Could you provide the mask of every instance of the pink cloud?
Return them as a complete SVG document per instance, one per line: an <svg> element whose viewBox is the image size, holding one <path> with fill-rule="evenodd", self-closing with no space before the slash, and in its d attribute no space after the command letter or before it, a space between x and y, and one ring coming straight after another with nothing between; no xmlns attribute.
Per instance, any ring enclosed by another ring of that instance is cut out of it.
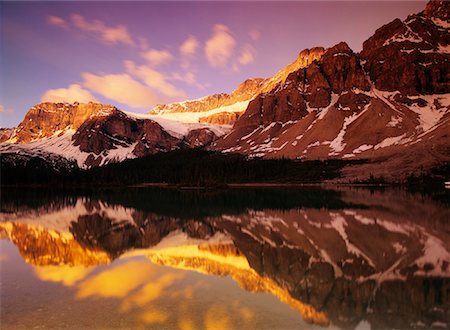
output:
<svg viewBox="0 0 450 330"><path fill-rule="evenodd" d="M87 88L101 95L110 99L127 105L131 107L151 107L158 103L163 103L167 100L161 97L145 85L137 81L127 74L119 74L97 75L90 73L83 73L82 76L84 80L83 85Z"/></svg>
<svg viewBox="0 0 450 330"><path fill-rule="evenodd" d="M173 56L169 51L165 50L149 49L148 51L141 53L142 58L146 59L151 66L153 67L157 67L163 64L165 64L169 62L173 59Z"/></svg>
<svg viewBox="0 0 450 330"><path fill-rule="evenodd" d="M47 17L47 22L51 25L52 25L63 28L68 28L68 25L66 21L60 17L56 16L53 16L51 15Z"/></svg>
<svg viewBox="0 0 450 330"><path fill-rule="evenodd" d="M166 75L148 66L144 65L140 66L136 66L133 61L125 61L124 63L128 73L141 80L148 86L156 90L167 98L176 99L182 99L188 97L184 91L178 89L172 84L167 81Z"/></svg>
<svg viewBox="0 0 450 330"><path fill-rule="evenodd" d="M102 40L107 43L112 44L123 44L131 46L135 46L135 43L131 36L126 27L122 25L115 26L107 26L104 22L97 20L92 21L88 21L82 16L74 13L71 17L71 21L74 26L79 29L83 31L92 33L98 36Z"/></svg>
<svg viewBox="0 0 450 330"><path fill-rule="evenodd" d="M242 49L240 54L238 58L238 63L241 65L246 65L250 64L254 62L254 48L249 45L245 45Z"/></svg>
<svg viewBox="0 0 450 330"><path fill-rule="evenodd" d="M5 114L10 114L14 113L14 109L10 108L6 108L6 107L0 104L0 113Z"/></svg>
<svg viewBox="0 0 450 330"><path fill-rule="evenodd" d="M236 42L229 29L227 26L220 24L216 24L213 29L213 34L206 42L204 51L209 64L213 67L226 67L229 61L233 54L236 44Z"/></svg>
<svg viewBox="0 0 450 330"><path fill-rule="evenodd" d="M250 30L249 35L252 40L255 41L259 40L261 33L260 35L259 29L258 31L255 27L254 29Z"/></svg>
<svg viewBox="0 0 450 330"><path fill-rule="evenodd" d="M182 43L179 49L181 57L181 67L185 69L189 68L190 64L191 61L196 54L199 44L198 40L193 36L191 35Z"/></svg>
<svg viewBox="0 0 450 330"><path fill-rule="evenodd" d="M83 89L80 85L76 84L71 84L68 88L52 89L48 90L42 95L41 100L43 102L65 102L74 103L72 102L86 103L90 101L96 101L96 98L87 90Z"/></svg>

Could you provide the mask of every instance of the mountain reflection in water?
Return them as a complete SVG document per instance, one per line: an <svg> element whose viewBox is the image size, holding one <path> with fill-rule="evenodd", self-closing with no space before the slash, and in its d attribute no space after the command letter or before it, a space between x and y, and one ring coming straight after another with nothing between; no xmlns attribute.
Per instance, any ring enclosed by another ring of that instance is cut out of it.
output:
<svg viewBox="0 0 450 330"><path fill-rule="evenodd" d="M61 283L52 290L71 290L66 304L79 305L90 299L116 299L112 313L124 315L140 312L132 324L125 317L117 327L139 326L143 324L182 329L244 327L249 328L274 327L287 328L318 325L348 329L361 328L444 328L450 325L450 253L449 208L424 197L399 190L372 191L359 189L324 190L310 189L235 189L206 193L161 189L135 189L89 193L56 193L48 195L33 191L23 192L15 190L3 192L0 219L0 231L3 238L14 243L24 261L33 267L32 277L40 283ZM21 286L14 254L7 242L2 242L2 324L14 328L13 316L21 313L16 309L19 304L6 299L15 296L14 285ZM253 295L232 289L233 281L248 292L268 293L282 303L278 307L265 295ZM89 323L89 318L79 321L81 327L102 327L106 325ZM52 328L48 320L37 316L32 321ZM293 311L302 318L292 319L280 316ZM23 283L30 281L22 273Z"/></svg>

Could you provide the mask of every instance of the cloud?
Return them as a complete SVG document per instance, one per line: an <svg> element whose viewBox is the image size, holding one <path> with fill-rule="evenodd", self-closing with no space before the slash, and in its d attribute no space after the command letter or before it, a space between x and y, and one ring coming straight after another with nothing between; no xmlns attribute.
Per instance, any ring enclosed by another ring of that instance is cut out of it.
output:
<svg viewBox="0 0 450 330"><path fill-rule="evenodd" d="M146 86L135 80L129 74L119 74L97 75L84 72L82 76L84 80L83 85L87 88L101 95L110 99L127 105L133 107L149 107L159 103L163 103L165 100L156 93Z"/></svg>
<svg viewBox="0 0 450 330"><path fill-rule="evenodd" d="M149 44L147 39L142 37L139 37L138 39L139 45L142 50L145 50L149 48Z"/></svg>
<svg viewBox="0 0 450 330"><path fill-rule="evenodd" d="M42 95L41 100L43 102L65 102L74 103L72 102L86 103L92 101L96 102L96 98L87 90L83 89L80 85L76 84L71 84L68 88L52 89L48 90Z"/></svg>
<svg viewBox="0 0 450 330"><path fill-rule="evenodd" d="M198 41L195 37L191 35L182 43L179 49L181 57L181 67L185 69L189 68L190 64L190 62L195 55L199 46L199 42Z"/></svg>
<svg viewBox="0 0 450 330"><path fill-rule="evenodd" d="M254 48L249 45L247 45L243 47L240 54L238 58L238 63L241 65L246 65L250 64L254 62Z"/></svg>
<svg viewBox="0 0 450 330"><path fill-rule="evenodd" d="M140 66L136 66L133 61L125 61L124 63L128 73L138 78L143 81L146 85L155 89L159 92L165 96L169 98L182 99L187 97L185 92L176 88L175 86L168 82L166 76L160 72L155 70L148 66L144 65Z"/></svg>
<svg viewBox="0 0 450 330"><path fill-rule="evenodd" d="M205 89L208 85L206 84L200 84L197 80L195 73L189 71L182 74L175 72L170 75L170 79L172 80L181 81L187 84L187 85L194 86L201 90Z"/></svg>
<svg viewBox="0 0 450 330"><path fill-rule="evenodd" d="M252 40L255 41L259 40L261 34L260 34L259 30L255 29L251 29L253 30L250 30L249 35Z"/></svg>
<svg viewBox="0 0 450 330"><path fill-rule="evenodd" d="M57 16L53 16L51 15L47 17L47 22L51 25L52 25L63 28L67 29L68 28L68 24L67 23L63 18Z"/></svg>
<svg viewBox="0 0 450 330"><path fill-rule="evenodd" d="M199 43L195 37L191 35L181 44L180 48L180 52L182 56L191 56L195 55L196 52L199 45Z"/></svg>
<svg viewBox="0 0 450 330"><path fill-rule="evenodd" d="M82 16L74 13L71 17L71 21L74 26L75 27L83 31L92 33L97 35L100 39L109 44L123 44L131 46L135 45L134 41L130 35L127 28L122 25L114 26L107 26L104 22L97 20L92 21L88 21Z"/></svg>
<svg viewBox="0 0 450 330"><path fill-rule="evenodd" d="M142 53L141 52L141 56L148 61L149 64L153 67L157 67L163 64L165 64L169 62L173 59L173 55L168 51L164 50L162 50L151 49L147 51Z"/></svg>
<svg viewBox="0 0 450 330"><path fill-rule="evenodd" d="M0 113L3 114L10 114L14 113L14 109L12 108L8 108L0 104Z"/></svg>
<svg viewBox="0 0 450 330"><path fill-rule="evenodd" d="M204 51L209 64L213 67L225 67L228 63L230 59L233 54L236 44L235 40L231 34L231 32L227 26L220 24L216 24L213 29L213 33L211 37L206 41Z"/></svg>

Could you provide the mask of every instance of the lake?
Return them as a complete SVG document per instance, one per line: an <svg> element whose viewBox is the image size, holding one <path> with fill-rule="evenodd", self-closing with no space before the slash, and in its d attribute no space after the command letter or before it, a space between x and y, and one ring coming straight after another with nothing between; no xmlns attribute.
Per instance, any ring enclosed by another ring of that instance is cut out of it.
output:
<svg viewBox="0 0 450 330"><path fill-rule="evenodd" d="M108 328L219 329L361 329L449 328L450 323L450 209L445 197L436 198L395 188L380 189L303 187L299 188L247 188L206 191L153 188L135 188L88 190L2 189L0 221L1 329L65 328L74 329Z"/></svg>

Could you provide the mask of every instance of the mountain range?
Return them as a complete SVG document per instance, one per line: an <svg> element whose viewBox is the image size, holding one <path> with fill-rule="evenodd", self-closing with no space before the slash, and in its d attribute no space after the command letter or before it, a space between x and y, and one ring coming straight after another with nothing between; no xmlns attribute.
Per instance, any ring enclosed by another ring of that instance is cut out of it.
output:
<svg viewBox="0 0 450 330"><path fill-rule="evenodd" d="M44 103L33 105L17 128L0 129L0 150L3 162L21 164L38 157L55 166L87 169L121 161L179 149L200 148L223 153L238 153L250 158L283 158L309 160L344 159L369 161L346 167L341 171L344 178L364 178L371 174L392 180L401 180L412 174L423 173L450 162L450 30L449 1L430 1L422 12L408 16L404 21L396 19L376 30L373 36L366 40L360 53L355 53L344 41L326 49L318 47L301 51L297 59L272 77L249 79L240 84L232 94L216 94L195 100L155 106L148 114L135 114L123 111L113 106L94 103L83 104Z"/></svg>

